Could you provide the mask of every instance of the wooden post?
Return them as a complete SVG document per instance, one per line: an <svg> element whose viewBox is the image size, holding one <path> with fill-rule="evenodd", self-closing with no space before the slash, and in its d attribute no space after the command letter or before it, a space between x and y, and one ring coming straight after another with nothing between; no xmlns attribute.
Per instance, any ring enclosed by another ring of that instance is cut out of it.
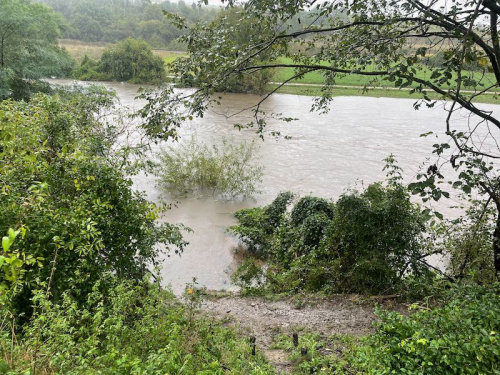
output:
<svg viewBox="0 0 500 375"><path fill-rule="evenodd" d="M252 349L252 356L255 356L256 354L256 338L257 337L253 336L251 337L250 338L250 342Z"/></svg>

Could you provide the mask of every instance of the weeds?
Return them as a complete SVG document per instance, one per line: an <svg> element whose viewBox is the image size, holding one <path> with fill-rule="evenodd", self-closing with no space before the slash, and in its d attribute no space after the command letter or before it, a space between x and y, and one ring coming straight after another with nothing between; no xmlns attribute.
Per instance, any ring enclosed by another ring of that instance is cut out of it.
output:
<svg viewBox="0 0 500 375"><path fill-rule="evenodd" d="M252 197L260 193L258 186L261 182L264 169L254 162L258 148L254 142L249 143L234 144L224 138L221 146L214 145L210 146L200 143L193 137L190 141L182 144L178 148L171 147L162 153L159 172L160 178L159 184L161 188L177 196L185 196L189 194L201 194L208 192L215 196L230 200L239 197L243 199Z"/></svg>

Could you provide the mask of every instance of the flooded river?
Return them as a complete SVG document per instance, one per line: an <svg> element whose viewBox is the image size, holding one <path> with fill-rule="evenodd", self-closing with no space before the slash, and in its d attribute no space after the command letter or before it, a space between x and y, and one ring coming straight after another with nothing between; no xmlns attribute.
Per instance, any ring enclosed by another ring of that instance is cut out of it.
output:
<svg viewBox="0 0 500 375"><path fill-rule="evenodd" d="M404 171L405 182L411 182L415 177L421 165L432 151L431 145L437 142L435 137L421 138L421 134L431 131L443 134L446 113L441 106L433 109L422 108L416 112L413 107L414 100L408 99L357 97L338 97L331 103L329 114L310 113L312 98L282 94L277 94L268 99L263 108L300 120L287 124L271 121L269 125L292 137L291 141L267 137L264 142L260 141L260 162L265 167L261 195L254 200L241 202L223 202L210 197L180 199L173 199L157 189L154 176L140 176L135 179L136 188L146 191L151 200L165 199L170 202L178 201L178 205L168 212L164 220L174 223L182 223L191 228L193 233L186 235L189 245L181 257L173 255L164 262L163 274L165 282L172 285L174 291L179 292L196 276L199 285L212 289L231 289L230 274L235 265L233 251L238 241L226 233L227 228L235 223L233 213L239 209L270 203L279 192L287 190L303 195L311 194L327 198L337 198L346 188L364 185L384 179L383 159L393 152ZM236 123L248 123L252 113L245 112L229 119L225 116L234 113L260 100L257 96L241 94L225 95L221 106L210 112L202 119L196 119L188 123L181 129L182 141L189 140L195 134L198 140L209 143L219 143L224 137L239 143L259 138L252 130L237 131L232 125ZM123 106L138 109L143 103L135 99L138 86L118 83L105 83L106 86L115 90ZM454 215L449 207L453 202L448 202L439 208L444 214ZM500 111L500 105L484 105L483 107L496 112ZM70 81L55 80L52 82L64 84ZM467 118L459 119L467 127Z"/></svg>

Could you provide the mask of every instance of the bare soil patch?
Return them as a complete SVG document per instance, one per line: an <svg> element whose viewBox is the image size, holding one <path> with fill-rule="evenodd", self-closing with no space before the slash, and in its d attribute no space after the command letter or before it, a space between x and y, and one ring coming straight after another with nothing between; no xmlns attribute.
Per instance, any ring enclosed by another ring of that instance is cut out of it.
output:
<svg viewBox="0 0 500 375"><path fill-rule="evenodd" d="M257 347L265 353L269 360L280 372L289 373L294 365L286 361L287 353L280 350L274 350L270 347L274 338L280 335L304 332L315 332L326 338L333 335L350 335L359 337L367 335L373 332L373 322L377 319L374 313L374 307L376 303L389 310L396 310L402 312L407 310L405 305L395 302L393 298L383 297L364 298L346 295L348 296L336 296L327 300L308 300L299 302L293 301L268 301L262 298L252 298L232 296L219 298L211 298L204 301L201 307L202 312L219 319L225 320L242 334L249 337L255 336Z"/></svg>
<svg viewBox="0 0 500 375"><path fill-rule="evenodd" d="M358 336L362 336L372 332L372 324L376 317L373 312L373 304L357 301L348 297L338 297L333 300L306 302L302 305L287 301L267 301L261 298L229 297L218 298L204 301L201 308L205 312L219 318L229 318L233 323L257 338L257 342L262 346L267 348L277 334L300 331L310 331L319 333L325 336L330 336L334 334L346 334Z"/></svg>

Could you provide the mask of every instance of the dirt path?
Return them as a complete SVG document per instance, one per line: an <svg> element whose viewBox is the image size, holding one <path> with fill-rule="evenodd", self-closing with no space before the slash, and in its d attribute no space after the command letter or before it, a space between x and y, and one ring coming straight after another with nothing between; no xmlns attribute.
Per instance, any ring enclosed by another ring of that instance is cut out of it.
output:
<svg viewBox="0 0 500 375"><path fill-rule="evenodd" d="M335 334L346 334L356 336L365 336L373 331L372 324L376 318L373 312L376 300L361 301L357 296L340 296L324 301L308 302L302 306L286 301L269 302L259 298L228 297L205 300L201 307L203 312L220 319L226 319L243 334L256 337L257 346L262 349L272 364L281 372L290 372L291 363L286 362L286 353L278 350L271 350L270 346L276 336L283 334L291 334L295 332L315 332L326 338ZM386 309L404 310L404 306L396 304L391 300L380 301Z"/></svg>

